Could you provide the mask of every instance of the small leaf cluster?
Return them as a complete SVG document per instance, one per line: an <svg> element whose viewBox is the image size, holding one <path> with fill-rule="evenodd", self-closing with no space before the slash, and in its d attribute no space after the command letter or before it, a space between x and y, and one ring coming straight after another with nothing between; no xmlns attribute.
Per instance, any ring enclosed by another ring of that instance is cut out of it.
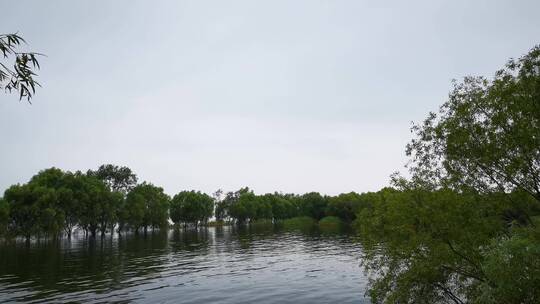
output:
<svg viewBox="0 0 540 304"><path fill-rule="evenodd" d="M43 54L32 52L21 52L17 50L25 41L22 37L16 34L0 34L0 52L3 58L4 62L0 62L0 88L10 93L14 91L18 92L20 101L25 97L29 103L35 92L36 87L41 85L35 80L36 70L41 69L37 57ZM5 62L13 60L12 64Z"/></svg>

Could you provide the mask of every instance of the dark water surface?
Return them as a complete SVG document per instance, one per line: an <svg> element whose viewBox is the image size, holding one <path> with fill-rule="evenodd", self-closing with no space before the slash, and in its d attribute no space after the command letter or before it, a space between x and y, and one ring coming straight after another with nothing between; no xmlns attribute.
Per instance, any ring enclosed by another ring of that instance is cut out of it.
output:
<svg viewBox="0 0 540 304"><path fill-rule="evenodd" d="M0 303L58 303L73 302L96 303L324 303L369 303L365 297L366 279L359 265L361 249L352 233L325 233L317 230L303 231L289 231L272 228L261 229L247 228L217 227L206 229L164 232L138 236L132 235L116 236L94 241L79 237L70 240L32 242L28 244L21 242L0 243Z"/></svg>

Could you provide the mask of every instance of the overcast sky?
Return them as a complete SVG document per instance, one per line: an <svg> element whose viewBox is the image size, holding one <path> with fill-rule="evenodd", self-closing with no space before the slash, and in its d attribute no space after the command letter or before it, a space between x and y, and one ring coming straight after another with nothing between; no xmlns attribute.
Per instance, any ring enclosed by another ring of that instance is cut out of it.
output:
<svg viewBox="0 0 540 304"><path fill-rule="evenodd" d="M511 57L519 57L540 41L540 1L274 1L0 1L0 33L19 32L28 42L30 49L44 54L39 79L43 86L36 94L32 105L19 101L15 95L0 94L0 192L11 184L25 182L39 170L53 166L68 170L86 170L107 162L129 166L144 180L163 186L169 195L188 188L210 193L216 189L233 190L249 185L258 193L277 191L301 193L315 191L330 194L376 190L387 185L391 173L402 168L406 161L404 147L410 138L410 121L419 121L446 100L453 79L469 75L491 75Z"/></svg>

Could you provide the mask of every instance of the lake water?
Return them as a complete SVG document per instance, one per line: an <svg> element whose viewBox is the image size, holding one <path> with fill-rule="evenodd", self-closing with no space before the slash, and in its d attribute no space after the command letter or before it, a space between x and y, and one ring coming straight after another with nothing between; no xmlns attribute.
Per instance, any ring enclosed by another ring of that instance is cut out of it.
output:
<svg viewBox="0 0 540 304"><path fill-rule="evenodd" d="M360 266L361 247L355 239L354 234L343 232L326 233L317 230L291 231L274 228L250 228L216 227L206 229L164 232L138 236L132 235L116 236L94 241L77 236L71 240L0 243L0 303L56 303L73 302L96 303L334 303L369 303L364 296L367 280Z"/></svg>

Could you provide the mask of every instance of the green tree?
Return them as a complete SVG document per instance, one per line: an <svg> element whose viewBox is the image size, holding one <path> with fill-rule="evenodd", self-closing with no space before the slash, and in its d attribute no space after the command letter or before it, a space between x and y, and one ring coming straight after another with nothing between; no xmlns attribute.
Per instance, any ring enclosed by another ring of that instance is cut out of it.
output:
<svg viewBox="0 0 540 304"><path fill-rule="evenodd" d="M73 230L79 223L80 211L80 207L78 204L78 202L74 196L73 190L70 188L69 181L71 174L67 174L65 182L67 184L57 190L56 193L58 197L58 208L63 211L64 221L63 228L68 238L71 238Z"/></svg>
<svg viewBox="0 0 540 304"><path fill-rule="evenodd" d="M146 232L148 228L167 228L169 215L168 213L170 198L164 193L163 188L155 186L145 182L136 186L127 194L125 206L124 207L126 210L123 221L129 226L137 232L142 228Z"/></svg>
<svg viewBox="0 0 540 304"><path fill-rule="evenodd" d="M227 220L232 218L230 211L232 205L237 203L239 198L240 193L241 192L238 191L234 192L227 192L222 200L216 202L215 210L216 220L220 221Z"/></svg>
<svg viewBox="0 0 540 304"><path fill-rule="evenodd" d="M10 213L10 220L11 228L15 234L25 235L28 238L33 235L40 235L57 236L64 229L65 221L65 213L60 204L59 195L60 197L59 189L62 187L65 174L61 170L54 168L41 171L37 174L25 185L15 185L7 189L4 196L9 205Z"/></svg>
<svg viewBox="0 0 540 304"><path fill-rule="evenodd" d="M103 237L108 231L113 232L118 220L118 212L119 206L121 206L124 199L122 193L116 192L104 191L100 203L100 211L98 215L98 228Z"/></svg>
<svg viewBox="0 0 540 304"><path fill-rule="evenodd" d="M109 164L101 165L96 171L88 170L87 174L96 177L104 182L111 190L115 192L119 192L125 195L127 193L137 184L138 179L136 175L130 168L124 166L120 166Z"/></svg>
<svg viewBox="0 0 540 304"><path fill-rule="evenodd" d="M455 83L448 101L441 106L439 114L431 113L423 123L414 127L415 137L407 147L407 153L411 156L412 162L410 169L416 184L433 187L471 188L484 192L507 192L519 189L525 191L540 201L540 127L540 46L536 46L526 55L517 60L510 60L503 69L497 71L493 80L480 77L466 77L462 83Z"/></svg>
<svg viewBox="0 0 540 304"><path fill-rule="evenodd" d="M174 196L171 201L170 210L170 219L176 224L184 223L187 224L192 224L196 226L207 223L208 219L212 216L214 207L214 202L213 198L206 194L198 191L182 191Z"/></svg>
<svg viewBox="0 0 540 304"><path fill-rule="evenodd" d="M123 211L119 214L122 228L128 228L133 230L138 233L140 228L146 228L149 224L145 222L147 205L146 205L145 196L142 194L143 190L137 190L137 186L133 189L128 193L123 207Z"/></svg>
<svg viewBox="0 0 540 304"><path fill-rule="evenodd" d="M298 202L298 197L293 195L283 195L279 193L272 194L267 194L265 195L270 202L272 209L272 214L275 221L282 221L282 220L298 216L299 214L299 210L297 200Z"/></svg>
<svg viewBox="0 0 540 304"><path fill-rule="evenodd" d="M437 303L441 302L462 303L478 288L479 284L492 284L482 265L486 249L492 242L494 238L504 235L505 226L500 217L501 211L506 207L505 202L496 197L487 197L472 193L466 194L446 189L435 191L416 189L403 191L383 191L378 201L373 203L373 208L364 208L360 214L357 223L363 237L364 253L364 265L372 276L371 287L369 293L373 303Z"/></svg>
<svg viewBox="0 0 540 304"><path fill-rule="evenodd" d="M380 197L361 210L357 224L363 236L365 253L364 266L373 274L369 293L373 303L535 303L539 301L537 275L540 271L538 244L539 226L535 223L540 201L540 67L540 47L535 47L528 54L517 60L512 60L490 80L479 77L466 77L462 83L456 83L448 101L441 108L439 114L431 113L424 123L413 128L415 137L407 147L407 152L411 157L410 169L411 179L407 180L395 176L394 182L402 191L383 190Z"/></svg>
<svg viewBox="0 0 540 304"><path fill-rule="evenodd" d="M116 218L116 206L119 202L115 200L114 195L104 183L96 177L85 174L81 172L76 172L73 177L73 183L70 188L73 192L74 199L76 202L76 207L79 211L79 224L85 231L90 233L92 237L96 236L98 231L104 234L107 228L112 226Z"/></svg>
<svg viewBox="0 0 540 304"><path fill-rule="evenodd" d="M489 247L485 261L483 263L483 270L490 281L479 284L478 290L475 296L479 303L538 303L540 299L540 229L516 228L510 236L494 241Z"/></svg>
<svg viewBox="0 0 540 304"><path fill-rule="evenodd" d="M234 196L235 200L230 203L229 209L229 213L231 217L235 219L238 224L244 224L248 222L256 217L256 202L257 198L253 191L246 187L239 190Z"/></svg>
<svg viewBox="0 0 540 304"><path fill-rule="evenodd" d="M36 232L35 224L37 219L37 215L33 209L34 201L31 196L32 192L28 185L17 185L10 186L4 193L4 198L8 203L10 211L10 227L12 234L25 236L28 240L32 234Z"/></svg>
<svg viewBox="0 0 540 304"><path fill-rule="evenodd" d="M9 206L8 202L4 199L0 197L0 236L5 234L8 230L9 216Z"/></svg>
<svg viewBox="0 0 540 304"><path fill-rule="evenodd" d="M213 194L214 202L215 217L216 221L224 221L229 218L228 211L228 206L226 200L227 195L226 193L224 198L223 195L223 190L219 189Z"/></svg>
<svg viewBox="0 0 540 304"><path fill-rule="evenodd" d="M13 91L18 92L20 101L25 97L29 102L35 92L35 88L40 85L34 78L36 75L36 70L40 68L37 58L40 54L32 52L23 52L19 50L22 45L25 41L22 37L17 34L0 34L0 52L3 56L4 62L0 61L0 89L11 93Z"/></svg>
<svg viewBox="0 0 540 304"><path fill-rule="evenodd" d="M330 197L326 212L327 216L336 216L346 222L353 222L356 218L356 214L368 203L364 200L362 195L354 192L344 193L334 197Z"/></svg>
<svg viewBox="0 0 540 304"><path fill-rule="evenodd" d="M323 196L317 192L312 192L304 194L300 197L298 201L299 203L299 207L301 215L308 216L318 220L322 219L325 215L325 212L327 208L328 202L328 198Z"/></svg>
<svg viewBox="0 0 540 304"><path fill-rule="evenodd" d="M11 227L15 235L23 235L28 239L33 235L57 235L63 228L63 213L57 206L58 198L54 189L34 184L29 184L25 185L16 185L12 186L6 190L4 197L9 205Z"/></svg>
<svg viewBox="0 0 540 304"><path fill-rule="evenodd" d="M255 200L255 213L253 217L254 220L261 220L265 219L272 220L273 218L272 205L270 200L266 199L266 196L257 196Z"/></svg>

